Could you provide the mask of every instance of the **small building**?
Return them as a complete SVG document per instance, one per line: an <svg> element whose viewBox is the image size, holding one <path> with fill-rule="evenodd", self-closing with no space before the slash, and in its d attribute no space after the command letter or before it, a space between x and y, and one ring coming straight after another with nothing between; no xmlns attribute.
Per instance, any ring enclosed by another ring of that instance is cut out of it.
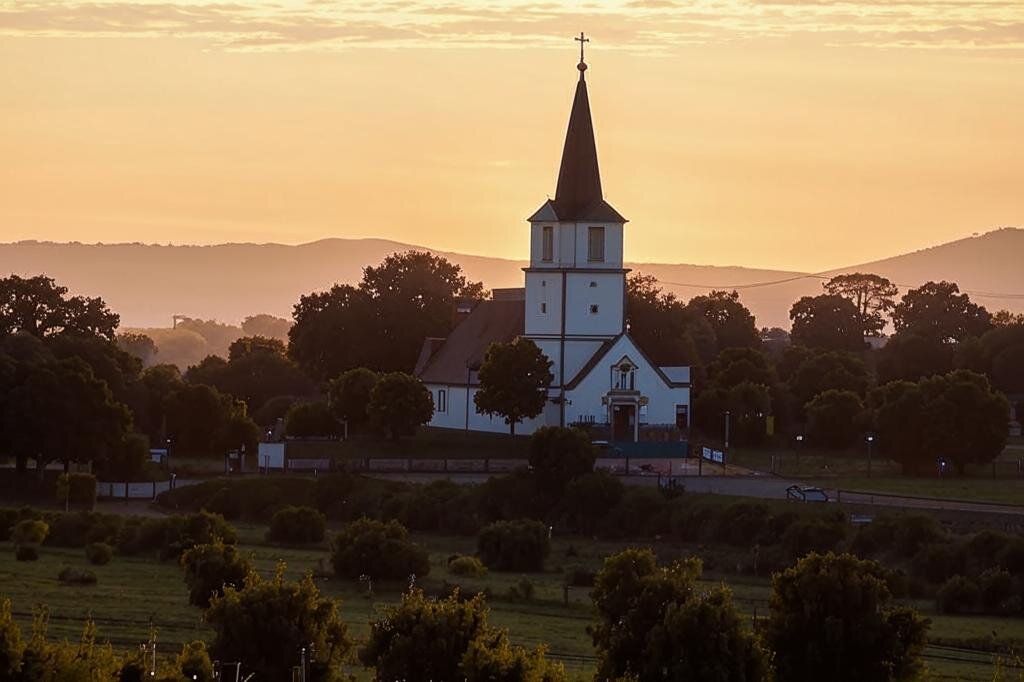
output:
<svg viewBox="0 0 1024 682"><path fill-rule="evenodd" d="M460 322L447 339L426 338L415 371L431 392L435 407L431 426L480 431L507 432L505 420L477 412L473 398L479 387L477 373L489 344L524 337L534 341L551 361L553 379L544 413L517 426L517 432L528 433L543 425L591 425L607 430L609 441L641 440L648 425L685 431L690 425L690 367L657 367L629 335L626 313L626 269L623 262L626 219L604 199L585 77L586 64L581 61L555 192L530 218L530 265L524 269L524 288L495 290L492 300L478 302L471 310L459 310Z"/></svg>

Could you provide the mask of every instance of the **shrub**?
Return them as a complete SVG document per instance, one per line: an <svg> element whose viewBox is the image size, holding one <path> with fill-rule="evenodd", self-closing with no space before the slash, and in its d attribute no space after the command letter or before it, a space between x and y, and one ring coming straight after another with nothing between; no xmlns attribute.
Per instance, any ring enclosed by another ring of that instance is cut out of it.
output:
<svg viewBox="0 0 1024 682"><path fill-rule="evenodd" d="M25 545L33 545L37 546L43 543L49 532L49 526L45 521L34 519L24 519L16 523L11 534L11 540L16 546Z"/></svg>
<svg viewBox="0 0 1024 682"><path fill-rule="evenodd" d="M88 561L94 565L106 565L112 559L113 548L108 544L100 542L89 543L85 548L85 554Z"/></svg>
<svg viewBox="0 0 1024 682"><path fill-rule="evenodd" d="M622 499L625 489L620 479L608 471L600 470L584 474L573 480L567 486L563 503L570 521L577 531L591 533L601 526L604 518Z"/></svg>
<svg viewBox="0 0 1024 682"><path fill-rule="evenodd" d="M93 572L85 569L77 569L65 566L59 571L58 578L62 584L69 585L92 585L97 583L97 577Z"/></svg>
<svg viewBox="0 0 1024 682"><path fill-rule="evenodd" d="M647 537L658 534L669 527L666 500L659 490L653 488L632 486L628 488L620 501L607 516L601 530L615 537Z"/></svg>
<svg viewBox="0 0 1024 682"><path fill-rule="evenodd" d="M783 536L782 543L785 550L792 559L798 559L812 552L824 553L834 549L845 537L846 527L843 522L835 518L819 518L799 519L789 526Z"/></svg>
<svg viewBox="0 0 1024 682"><path fill-rule="evenodd" d="M708 538L709 534L714 527L720 508L720 504L709 496L685 496L673 502L672 510L670 516L670 527L672 534L680 540L689 541L697 541Z"/></svg>
<svg viewBox="0 0 1024 682"><path fill-rule="evenodd" d="M718 519L716 530L716 539L737 546L750 546L757 543L766 530L770 514L766 505L752 502L735 502L724 509Z"/></svg>
<svg viewBox="0 0 1024 682"><path fill-rule="evenodd" d="M483 528L478 535L478 554L486 565L497 570L522 571L542 571L545 560L549 554L551 547L548 527L538 521L525 519L513 521L501 521L493 523Z"/></svg>
<svg viewBox="0 0 1024 682"><path fill-rule="evenodd" d="M183 552L197 545L204 544L209 544L219 539L226 544L235 544L237 535L234 527L227 523L222 516L204 510L187 516L174 516L169 519L166 527L160 553L162 559L179 558Z"/></svg>
<svg viewBox="0 0 1024 682"><path fill-rule="evenodd" d="M537 487L551 500L559 499L564 495L567 485L574 479L593 471L596 453L590 440L585 432L577 428L552 426L545 426L537 429L530 438L529 462L536 479Z"/></svg>
<svg viewBox="0 0 1024 682"><path fill-rule="evenodd" d="M527 578L523 577L510 586L508 590L508 595L512 600L532 601L535 594L535 585Z"/></svg>
<svg viewBox="0 0 1024 682"><path fill-rule="evenodd" d="M478 558L473 556L464 555L455 557L448 562L448 571L453 575L475 577L481 577L487 574L487 568Z"/></svg>
<svg viewBox="0 0 1024 682"><path fill-rule="evenodd" d="M963 545L950 542L925 545L911 558L911 573L915 578L922 579L932 584L941 584L956 574L963 573L966 569L966 557Z"/></svg>
<svg viewBox="0 0 1024 682"><path fill-rule="evenodd" d="M899 556L910 557L919 551L923 546L940 542L947 538L945 531L933 516L914 514L899 517L894 537L896 551Z"/></svg>
<svg viewBox="0 0 1024 682"><path fill-rule="evenodd" d="M872 522L860 527L851 542L851 551L858 556L865 557L872 557L890 548L893 543L898 525L898 520L892 515L883 513L876 517Z"/></svg>
<svg viewBox="0 0 1024 682"><path fill-rule="evenodd" d="M536 488L534 477L527 472L520 470L506 476L492 477L479 487L479 511L486 521L508 520L522 518L540 518L545 507Z"/></svg>
<svg viewBox="0 0 1024 682"><path fill-rule="evenodd" d="M235 546L225 544L218 539L211 543L197 545L182 553L181 564L185 574L184 578L189 591L189 603L204 608L208 607L213 598L223 593L226 586L232 586L240 589L246 577L252 569L251 562L240 554Z"/></svg>
<svg viewBox="0 0 1024 682"><path fill-rule="evenodd" d="M268 540L285 543L297 544L322 542L324 538L326 525L326 518L321 512L309 507L302 507L288 506L279 510L273 515L267 535Z"/></svg>
<svg viewBox="0 0 1024 682"><path fill-rule="evenodd" d="M958 614L976 609L981 599L981 592L976 582L961 575L957 575L952 577L944 583L937 593L937 605L940 611L947 614Z"/></svg>
<svg viewBox="0 0 1024 682"><path fill-rule="evenodd" d="M10 540L13 527L19 519L18 511L13 509L0 509L0 542Z"/></svg>
<svg viewBox="0 0 1024 682"><path fill-rule="evenodd" d="M97 492L96 477L90 473L63 473L58 477L56 489L56 499L62 505L66 504L70 506L79 505L92 509L95 504Z"/></svg>
<svg viewBox="0 0 1024 682"><path fill-rule="evenodd" d="M163 546L170 524L170 518L149 518L131 517L126 520L123 526L119 529L114 542L117 552L123 555L134 555L146 551L154 551L159 549Z"/></svg>
<svg viewBox="0 0 1024 682"><path fill-rule="evenodd" d="M966 546L967 556L970 562L973 574L979 573L987 568L997 564L999 558L1011 540L1010 536L1004 533L989 529L984 529L971 537Z"/></svg>
<svg viewBox="0 0 1024 682"><path fill-rule="evenodd" d="M90 511L81 511L69 513L59 513L46 516L50 529L45 543L52 546L78 548L83 547L92 542L111 542L116 537L118 530L123 522L121 518L115 515L98 513Z"/></svg>
<svg viewBox="0 0 1024 682"><path fill-rule="evenodd" d="M567 578L567 584L574 587L593 587L595 583L596 575L595 571L584 568L574 568L569 574Z"/></svg>
<svg viewBox="0 0 1024 682"><path fill-rule="evenodd" d="M998 558L999 565L1006 569L1011 575L1018 576L1024 575L1024 538L1016 537L1009 541L1000 554Z"/></svg>
<svg viewBox="0 0 1024 682"><path fill-rule="evenodd" d="M15 557L17 561L35 561L39 558L38 545L30 544L22 544L15 547Z"/></svg>
<svg viewBox="0 0 1024 682"><path fill-rule="evenodd" d="M426 550L408 540L408 533L404 526L394 520L385 523L364 517L348 524L335 536L331 551L331 562L337 576L355 579L365 574L375 579L396 580L404 579L411 575L426 576L431 568Z"/></svg>
<svg viewBox="0 0 1024 682"><path fill-rule="evenodd" d="M1014 594L1014 579L1005 569L991 568L981 573L978 580L981 598L981 603L985 610L991 613L1002 613L1009 610L1009 603Z"/></svg>

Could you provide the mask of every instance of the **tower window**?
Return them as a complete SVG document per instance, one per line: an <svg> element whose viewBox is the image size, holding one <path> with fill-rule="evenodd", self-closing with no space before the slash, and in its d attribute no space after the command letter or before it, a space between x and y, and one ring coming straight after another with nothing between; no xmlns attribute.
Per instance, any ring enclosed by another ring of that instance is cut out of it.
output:
<svg viewBox="0 0 1024 682"><path fill-rule="evenodd" d="M605 257L605 231L604 227L596 226L590 226L588 232L588 261L603 261Z"/></svg>
<svg viewBox="0 0 1024 682"><path fill-rule="evenodd" d="M540 305L540 311L543 315L547 313L547 306L546 302L541 302Z"/></svg>
<svg viewBox="0 0 1024 682"><path fill-rule="evenodd" d="M439 413L447 413L447 392L443 389L439 389L437 393L437 402L436 411Z"/></svg>
<svg viewBox="0 0 1024 682"><path fill-rule="evenodd" d="M546 262L551 262L553 259L553 226L543 226L542 231L542 260Z"/></svg>
<svg viewBox="0 0 1024 682"><path fill-rule="evenodd" d="M597 283L596 281L592 281L589 283L589 287L591 288L595 288L597 287Z"/></svg>
<svg viewBox="0 0 1024 682"><path fill-rule="evenodd" d="M590 314L598 314L599 312L599 305L597 304L591 304L589 308Z"/></svg>

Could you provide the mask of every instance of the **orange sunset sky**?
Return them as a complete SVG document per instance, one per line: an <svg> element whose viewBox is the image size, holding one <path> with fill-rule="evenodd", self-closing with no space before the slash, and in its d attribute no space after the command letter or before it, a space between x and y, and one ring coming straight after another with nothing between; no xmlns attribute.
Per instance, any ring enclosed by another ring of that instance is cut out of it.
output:
<svg viewBox="0 0 1024 682"><path fill-rule="evenodd" d="M331 236L382 237L444 249L512 258L526 257L528 217L553 190L575 79L579 30L590 34L587 72L606 196L629 219L627 259L819 269L857 263L1024 221L1024 3L1019 0L850 1L753 0L570 2L431 0L168 0L106 1L0 0L0 239L208 243L248 241L298 243Z"/></svg>

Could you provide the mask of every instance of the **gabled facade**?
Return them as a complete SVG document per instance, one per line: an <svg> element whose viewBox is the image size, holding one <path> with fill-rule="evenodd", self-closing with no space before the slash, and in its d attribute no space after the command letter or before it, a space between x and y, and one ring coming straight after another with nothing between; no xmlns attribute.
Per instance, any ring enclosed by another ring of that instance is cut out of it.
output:
<svg viewBox="0 0 1024 682"><path fill-rule="evenodd" d="M530 217L530 267L524 268L525 286L520 295L510 291L496 292L495 300L481 303L447 340L427 339L416 372L435 396L434 426L505 432L508 428L501 419L476 413L473 396L478 386L475 374L488 344L521 336L531 339L552 362L553 380L545 413L517 427L517 432L528 433L541 425L606 424L615 440L636 440L643 424L689 427L689 368L657 368L629 336L626 321L626 269L624 265L624 237L627 220L604 199L585 77L586 63L581 63L559 171L556 193ZM512 316L510 300L519 295L520 312Z"/></svg>

